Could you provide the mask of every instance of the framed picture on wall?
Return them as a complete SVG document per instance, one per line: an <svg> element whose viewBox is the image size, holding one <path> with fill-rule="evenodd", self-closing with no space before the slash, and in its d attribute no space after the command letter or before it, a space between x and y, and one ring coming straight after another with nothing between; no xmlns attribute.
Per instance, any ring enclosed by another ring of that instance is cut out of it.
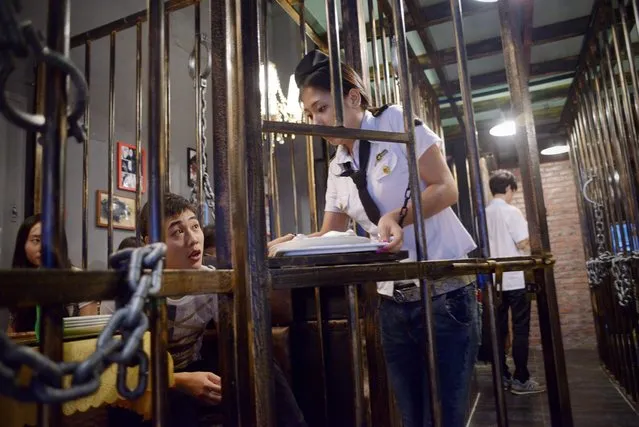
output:
<svg viewBox="0 0 639 427"><path fill-rule="evenodd" d="M136 177L137 169L140 165L137 164L137 159L136 146L119 141L117 144L117 159L118 181L118 189L127 191L136 192ZM142 163L140 172L141 182L141 191L145 192L145 170L144 165L146 164L145 159L145 151L142 149Z"/></svg>
<svg viewBox="0 0 639 427"><path fill-rule="evenodd" d="M187 184L189 188L193 188L197 181L198 171L197 158L197 154L196 149L192 148L187 148L187 165L188 175ZM204 154L204 162L206 165L207 159L206 154Z"/></svg>
<svg viewBox="0 0 639 427"><path fill-rule="evenodd" d="M135 198L124 196L114 194L112 199L113 211L113 229L130 230L132 231L136 229L136 215ZM109 211L108 192L101 190L96 190L96 226L104 228L108 227Z"/></svg>

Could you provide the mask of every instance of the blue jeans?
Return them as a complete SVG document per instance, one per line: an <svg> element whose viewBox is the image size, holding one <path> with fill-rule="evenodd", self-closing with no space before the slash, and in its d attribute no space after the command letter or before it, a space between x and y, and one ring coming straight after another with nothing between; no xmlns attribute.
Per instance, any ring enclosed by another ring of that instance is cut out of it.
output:
<svg viewBox="0 0 639 427"><path fill-rule="evenodd" d="M469 398L469 386L479 344L479 322L475 285L470 285L463 288L435 297L433 301L434 328L436 337L437 363L439 374L440 397L442 405L443 427L464 427ZM389 379L402 415L403 427L427 427L431 425L428 377L425 355L424 315L421 301L401 304L384 298L381 303L379 313L383 349L385 356Z"/></svg>

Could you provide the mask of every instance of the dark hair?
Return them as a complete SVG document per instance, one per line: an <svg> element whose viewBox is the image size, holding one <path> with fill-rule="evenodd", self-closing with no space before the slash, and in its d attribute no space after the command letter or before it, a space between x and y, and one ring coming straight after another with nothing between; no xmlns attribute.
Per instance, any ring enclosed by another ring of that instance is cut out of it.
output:
<svg viewBox="0 0 639 427"><path fill-rule="evenodd" d="M492 195L501 194L505 194L510 187L514 193L518 188L516 178L512 172L505 170L497 170L492 173L489 181L489 185Z"/></svg>
<svg viewBox="0 0 639 427"><path fill-rule="evenodd" d="M25 247L29 234L33 227L42 221L41 214L37 214L32 216L27 217L20 226L16 238L12 263L12 268L20 269L25 268L39 268L29 261L26 255ZM27 307L15 309L11 311L12 321L12 327L15 332L24 332L33 331L36 323L36 307ZM55 254L59 268L71 268L72 264L68 257L68 249L66 235L63 231L60 243L56 248Z"/></svg>
<svg viewBox="0 0 639 427"><path fill-rule="evenodd" d="M351 89L356 89L360 92L362 108L372 110L373 108L370 96L366 90L362 79L352 67L344 63L341 63L342 85L343 91L342 91L344 98L348 95ZM331 88L330 70L329 67L321 67L306 77L300 86L300 92L305 88L310 87L330 92Z"/></svg>
<svg viewBox="0 0 639 427"><path fill-rule="evenodd" d="M198 208L182 196L172 193L166 193L164 197L163 210L163 214L165 219L177 216L187 210L191 211L197 215L198 213ZM147 237L149 234L149 203L147 202L144 206L140 214L139 225L142 237Z"/></svg>
<svg viewBox="0 0 639 427"><path fill-rule="evenodd" d="M213 224L209 224L204 227L203 226L204 242L204 248L215 247L215 225Z"/></svg>
<svg viewBox="0 0 639 427"><path fill-rule="evenodd" d="M139 247L137 240L137 238L133 236L129 236L121 241L120 245L118 247L118 251L129 248L135 248Z"/></svg>

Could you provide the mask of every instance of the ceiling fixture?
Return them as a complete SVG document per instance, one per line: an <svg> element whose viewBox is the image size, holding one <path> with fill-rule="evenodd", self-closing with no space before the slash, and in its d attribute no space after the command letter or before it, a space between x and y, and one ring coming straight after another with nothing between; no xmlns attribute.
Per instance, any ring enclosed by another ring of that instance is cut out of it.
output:
<svg viewBox="0 0 639 427"><path fill-rule="evenodd" d="M512 136L516 134L516 125L514 121L510 120L506 120L494 126L489 130L490 135L500 137Z"/></svg>
<svg viewBox="0 0 639 427"><path fill-rule="evenodd" d="M556 145L546 148L541 151L541 154L544 155L548 156L564 154L569 152L569 147L566 143L562 145Z"/></svg>
<svg viewBox="0 0 639 427"><path fill-rule="evenodd" d="M499 0L475 0L475 1L487 3L494 3L498 1Z"/></svg>

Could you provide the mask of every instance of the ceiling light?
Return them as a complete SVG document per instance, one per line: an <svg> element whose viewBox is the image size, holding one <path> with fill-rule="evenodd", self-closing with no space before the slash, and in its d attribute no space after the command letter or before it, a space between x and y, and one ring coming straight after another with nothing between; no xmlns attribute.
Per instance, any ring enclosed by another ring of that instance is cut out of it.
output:
<svg viewBox="0 0 639 427"><path fill-rule="evenodd" d="M474 0L476 1L486 3L494 3L498 1L499 0Z"/></svg>
<svg viewBox="0 0 639 427"><path fill-rule="evenodd" d="M489 130L489 133L493 136L500 137L511 136L516 134L516 125L514 121L510 120L507 120L497 125L496 125Z"/></svg>
<svg viewBox="0 0 639 427"><path fill-rule="evenodd" d="M552 146L542 150L540 154L548 156L564 154L569 152L569 146L566 144L562 145L558 145Z"/></svg>

